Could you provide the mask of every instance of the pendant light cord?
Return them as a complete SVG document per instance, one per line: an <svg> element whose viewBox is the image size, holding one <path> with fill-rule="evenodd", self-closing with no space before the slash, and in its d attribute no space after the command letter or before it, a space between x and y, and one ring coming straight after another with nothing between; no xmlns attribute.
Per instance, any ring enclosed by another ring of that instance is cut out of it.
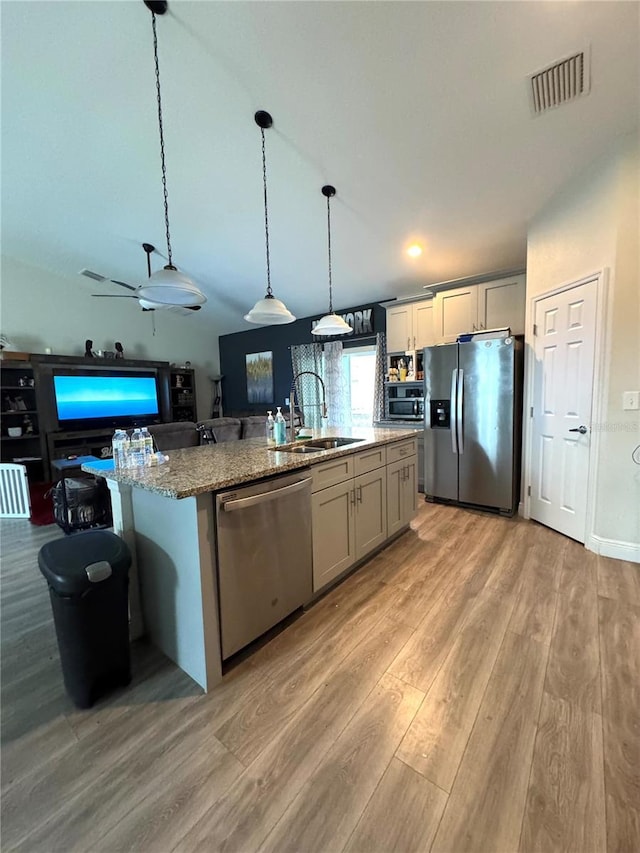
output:
<svg viewBox="0 0 640 853"><path fill-rule="evenodd" d="M266 155L265 150L265 133L264 128L261 128L262 144L263 187L264 199L265 240L266 248L267 291L266 298L273 298L270 277L270 259L269 236L268 210L267 191Z"/></svg>
<svg viewBox="0 0 640 853"><path fill-rule="evenodd" d="M162 171L162 177L164 200L165 222L166 236L168 259L168 266L173 269L169 222L168 195L167 188L165 154L162 110L161 93L158 54L158 46L156 26L156 14L152 12L153 43L154 47L155 70L157 97L158 117Z"/></svg>
<svg viewBox="0 0 640 853"><path fill-rule="evenodd" d="M327 220L328 242L328 264L329 286L329 314L333 314L332 295L332 267L331 244L331 229L330 206L330 197L327 195Z"/></svg>

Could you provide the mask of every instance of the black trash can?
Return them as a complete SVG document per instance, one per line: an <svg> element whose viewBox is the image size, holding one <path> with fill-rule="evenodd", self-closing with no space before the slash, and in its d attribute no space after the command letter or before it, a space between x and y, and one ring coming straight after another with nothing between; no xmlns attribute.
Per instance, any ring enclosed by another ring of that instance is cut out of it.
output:
<svg viewBox="0 0 640 853"><path fill-rule="evenodd" d="M65 687L73 702L80 708L87 708L112 688L128 684L131 679L128 618L128 574L132 558L126 543L112 532L98 530L83 532L47 543L41 548L38 558L39 567L48 582Z"/></svg>

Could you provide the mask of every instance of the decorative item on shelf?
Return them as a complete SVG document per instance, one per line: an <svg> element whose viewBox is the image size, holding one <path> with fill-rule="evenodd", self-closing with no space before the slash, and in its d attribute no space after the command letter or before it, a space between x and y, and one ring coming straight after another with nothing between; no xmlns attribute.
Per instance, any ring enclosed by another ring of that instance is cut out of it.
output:
<svg viewBox="0 0 640 853"><path fill-rule="evenodd" d="M93 341L88 338L85 342L85 351L84 356L87 358L94 358L93 345Z"/></svg>
<svg viewBox="0 0 640 853"><path fill-rule="evenodd" d="M22 427L18 426L19 427L8 427L7 432L8 436L14 438L20 437L22 434Z"/></svg>
<svg viewBox="0 0 640 853"><path fill-rule="evenodd" d="M331 227L330 200L336 193L335 187L328 185L322 187L322 194L327 198L327 226L328 260L329 300L329 310L327 315L323 316L311 330L313 335L341 335L353 333L353 328L347 324L343 318L334 313L332 301L332 266L331 243Z"/></svg>
<svg viewBox="0 0 640 853"><path fill-rule="evenodd" d="M34 433L34 428L33 423L28 415L25 415L23 419L23 429L25 434L30 435Z"/></svg>
<svg viewBox="0 0 640 853"><path fill-rule="evenodd" d="M273 126L273 119L269 113L261 110L255 113L254 120L261 130L262 144L263 187L266 255L267 289L265 297L257 301L253 308L244 317L245 321L259 325L286 324L293 322L296 318L286 307L284 303L273 296L270 278L270 259L267 187L266 159L265 148L265 130Z"/></svg>
<svg viewBox="0 0 640 853"><path fill-rule="evenodd" d="M183 377L181 374L177 374L175 378L175 384L176 388L182 388L183 384Z"/></svg>
<svg viewBox="0 0 640 853"><path fill-rule="evenodd" d="M102 356L106 359L115 359L116 355L115 351L104 351Z"/></svg>
<svg viewBox="0 0 640 853"><path fill-rule="evenodd" d="M114 344L115 352L115 359L124 359L124 352L123 347L121 342L116 341Z"/></svg>
<svg viewBox="0 0 640 853"><path fill-rule="evenodd" d="M14 411L27 411L27 406L24 400L21 396L16 396L13 401L14 405Z"/></svg>
<svg viewBox="0 0 640 853"><path fill-rule="evenodd" d="M389 381L398 381L398 369L396 368L389 368L388 375L388 377Z"/></svg>

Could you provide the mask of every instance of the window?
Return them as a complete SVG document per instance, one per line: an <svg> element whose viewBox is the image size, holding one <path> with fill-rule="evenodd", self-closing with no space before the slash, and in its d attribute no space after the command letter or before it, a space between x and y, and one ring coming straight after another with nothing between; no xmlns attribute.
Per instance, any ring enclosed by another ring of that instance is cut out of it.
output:
<svg viewBox="0 0 640 853"><path fill-rule="evenodd" d="M351 421L353 427L371 427L373 422L376 352L376 346L374 345L347 348L343 350L342 359L349 408L351 412Z"/></svg>

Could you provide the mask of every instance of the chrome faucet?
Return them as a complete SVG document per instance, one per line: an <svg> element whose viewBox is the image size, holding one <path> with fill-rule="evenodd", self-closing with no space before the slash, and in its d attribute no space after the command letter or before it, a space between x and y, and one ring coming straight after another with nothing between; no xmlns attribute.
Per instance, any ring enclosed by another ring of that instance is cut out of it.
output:
<svg viewBox="0 0 640 853"><path fill-rule="evenodd" d="M312 371L302 371L294 375L290 390L290 433L291 441L294 441L296 435L294 423L295 397L297 389L295 384L299 378L304 375L311 375L317 378L322 388L322 402L320 405L322 418L327 418L326 393L325 385L321 377L316 373Z"/></svg>

